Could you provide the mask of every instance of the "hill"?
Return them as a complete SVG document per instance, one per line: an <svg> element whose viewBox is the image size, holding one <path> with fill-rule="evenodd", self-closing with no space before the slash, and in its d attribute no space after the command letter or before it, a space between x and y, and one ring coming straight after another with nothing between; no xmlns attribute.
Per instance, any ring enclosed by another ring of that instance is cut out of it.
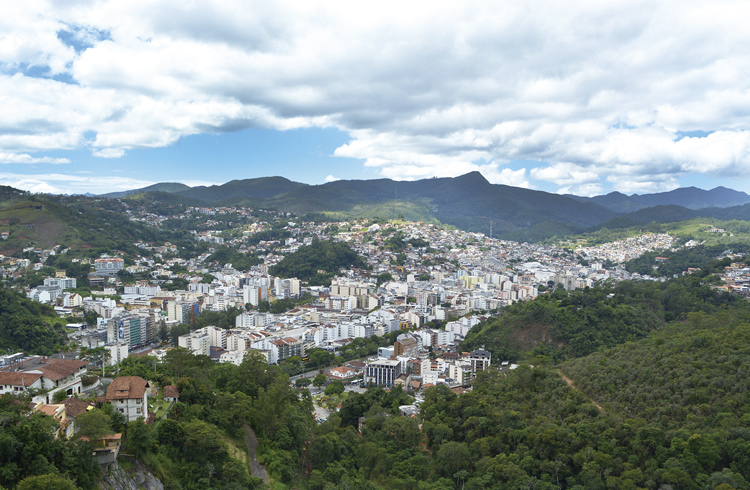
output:
<svg viewBox="0 0 750 490"><path fill-rule="evenodd" d="M619 192L614 192L604 195L590 197L570 196L582 202L592 202L619 213L629 213L644 208L656 206L675 205L695 210L712 207L721 208L739 206L750 202L750 195L724 187L719 187L709 190L705 190L694 187L685 187L666 192L640 195L636 194L628 196Z"/></svg>
<svg viewBox="0 0 750 490"><path fill-rule="evenodd" d="M235 180L221 185L171 190L169 196L189 198L191 203L202 202L217 205L239 205L272 209L303 215L315 214L330 219L384 218L389 219L403 218L418 221L447 223L468 231L479 231L497 238L525 241L540 241L555 236L573 235L603 228L614 229L642 224L672 222L703 216L750 220L750 195L721 187L706 191L692 187L663 193L627 196L616 192L592 198L561 195L490 183L477 171L453 178L436 178L413 181L394 181L390 179L360 180L341 180L318 185L306 185L280 177ZM136 189L128 194L142 195Z"/></svg>
<svg viewBox="0 0 750 490"><path fill-rule="evenodd" d="M340 273L341 269L349 269L354 267L364 269L368 268L367 262L345 243L314 240L312 244L300 247L296 252L286 255L283 260L269 269L269 273L281 277L295 277L312 285L330 285L334 276Z"/></svg>
<svg viewBox="0 0 750 490"><path fill-rule="evenodd" d="M99 197L114 198L121 198L136 194L141 194L151 192L178 193L190 189L190 187L181 183L159 183L139 189L104 194Z"/></svg>
<svg viewBox="0 0 750 490"><path fill-rule="evenodd" d="M0 253L10 255L30 246L48 249L56 245L80 249L103 248L107 253L114 249L126 250L132 248L134 242L141 241L169 240L173 235L139 223L131 222L125 214L98 208L91 198L80 196L27 196L21 197L15 196L9 200L0 202L0 231L9 231L9 238L0 242Z"/></svg>
<svg viewBox="0 0 750 490"><path fill-rule="evenodd" d="M729 310L716 316L692 312L685 322L676 322L641 340L628 342L563 364L561 370L524 365L507 372L494 368L481 372L473 384L473 390L458 395L442 384L426 391L418 418L392 416L392 396L402 394L398 387L387 394L374 388L363 394L351 393L342 404L338 414L312 430L305 465L309 488L324 488L328 481L339 484L330 488L504 489L641 489L729 490L750 488L750 403L746 361L750 353L749 312Z"/></svg>
<svg viewBox="0 0 750 490"><path fill-rule="evenodd" d="M410 182L386 179L337 181L319 185L305 185L281 177L235 180L222 185L177 190L174 194L216 205L241 205L261 207L299 214L322 213L344 219L355 218L396 218L401 217L423 221L439 221L469 230L489 233L491 225L495 236L548 222L573 230L588 227L615 217L617 214L598 205L580 202L565 196L489 183L478 171L457 177L426 179ZM140 190L127 192L136 195Z"/></svg>
<svg viewBox="0 0 750 490"><path fill-rule="evenodd" d="M219 201L229 204L245 199L268 199L300 187L306 187L306 184L297 183L282 177L265 177L253 179L234 180L221 185L193 187L179 192L182 196L213 203Z"/></svg>
<svg viewBox="0 0 750 490"><path fill-rule="evenodd" d="M705 283L709 281L708 273L714 269L704 261L702 274L686 276L664 282L621 282L614 286L572 291L558 290L549 295L541 296L534 301L517 303L503 309L498 316L476 326L470 330L462 346L466 351L484 347L496 357L513 360L530 357L541 354L557 360L585 356L603 347L611 347L629 340L644 338L667 323L696 311L714 312L728 306L750 311L750 305L742 298L713 290ZM724 264L713 260L717 268Z"/></svg>
<svg viewBox="0 0 750 490"><path fill-rule="evenodd" d="M639 342L631 342L595 353L585 358L572 360L563 365L563 370L575 380L578 387L596 400L629 417L641 417L659 421L664 428L696 430L707 427L721 429L724 420L741 418L750 412L750 399L746 395L749 380L738 367L744 365L750 353L750 313L733 310L710 315L703 312L690 313L684 322L674 323ZM642 379L641 383L632 383L633 379Z"/></svg>
<svg viewBox="0 0 750 490"><path fill-rule="evenodd" d="M2 287L0 291L0 349L15 352L22 351L27 354L51 355L58 351L59 346L67 342L64 329L65 320L59 319L51 306L33 301L12 290Z"/></svg>
<svg viewBox="0 0 750 490"><path fill-rule="evenodd" d="M337 181L317 186L304 186L269 200L267 204L276 208L297 213L328 211L346 212L366 204L380 204L404 201L419 203L430 208L433 217L442 222L473 231L479 231L489 234L491 223L495 237L504 233L526 228L547 221L556 222L575 228L591 226L611 218L616 214L597 205L582 203L564 196L503 185L491 184L477 171L465 175L453 178L435 178L409 182L386 179ZM384 206L383 212L390 211L390 206Z"/></svg>

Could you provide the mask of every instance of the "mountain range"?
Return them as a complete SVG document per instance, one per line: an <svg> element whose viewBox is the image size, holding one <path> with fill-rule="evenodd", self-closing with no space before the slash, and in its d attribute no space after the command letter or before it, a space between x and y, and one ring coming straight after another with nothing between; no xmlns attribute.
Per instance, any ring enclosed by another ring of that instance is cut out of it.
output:
<svg viewBox="0 0 750 490"><path fill-rule="evenodd" d="M619 192L614 192L604 195L590 197L584 197L569 195L568 196L581 202L592 202L621 213L627 213L650 207L664 205L676 205L691 209L700 209L710 207L728 207L740 205L750 202L750 195L724 187L719 187L709 190L705 190L694 187L685 187L666 192L640 195L636 194L629 196Z"/></svg>
<svg viewBox="0 0 750 490"><path fill-rule="evenodd" d="M269 177L231 181L222 185L190 187L176 183L162 183L144 188L99 196L117 198L153 192L164 192L185 198L187 202L204 202L213 205L243 205L277 209L301 215L316 214L336 219L384 217L391 218L402 216L407 219L423 221L438 221L464 229L489 233L493 236L532 241L555 235L567 234L604 226L615 228L654 221L663 222L684 220L701 216L721 218L750 219L750 195L723 187L707 190L690 187L660 193L629 196L618 192L592 197L562 195L491 183L477 171L451 178L435 178L412 181L396 181L389 179L363 180L341 180L318 185L303 184L281 177Z"/></svg>

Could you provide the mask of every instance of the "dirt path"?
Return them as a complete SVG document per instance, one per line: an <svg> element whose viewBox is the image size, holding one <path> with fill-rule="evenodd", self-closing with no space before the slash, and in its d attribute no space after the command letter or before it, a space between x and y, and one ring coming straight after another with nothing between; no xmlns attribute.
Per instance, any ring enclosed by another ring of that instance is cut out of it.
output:
<svg viewBox="0 0 750 490"><path fill-rule="evenodd" d="M595 405L600 412L604 412L604 408L600 405L589 396L576 387L573 381L568 377L558 368L557 372L568 385L568 386L582 394L585 398Z"/></svg>
<svg viewBox="0 0 750 490"><path fill-rule="evenodd" d="M256 450L258 443L255 433L249 425L245 424L244 426L245 432L245 440L251 463L251 471L253 476L260 478L262 478L265 484L269 484L269 478L266 469L258 462L257 457Z"/></svg>

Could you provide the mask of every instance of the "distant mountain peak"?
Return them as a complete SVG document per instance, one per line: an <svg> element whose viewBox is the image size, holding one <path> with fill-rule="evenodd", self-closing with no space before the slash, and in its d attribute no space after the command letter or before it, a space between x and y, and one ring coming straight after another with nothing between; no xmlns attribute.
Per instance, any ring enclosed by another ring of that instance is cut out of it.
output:
<svg viewBox="0 0 750 490"><path fill-rule="evenodd" d="M486 185L491 183L478 171L473 171L468 173L454 178L457 181L463 184L469 184L467 185L475 184L479 184Z"/></svg>

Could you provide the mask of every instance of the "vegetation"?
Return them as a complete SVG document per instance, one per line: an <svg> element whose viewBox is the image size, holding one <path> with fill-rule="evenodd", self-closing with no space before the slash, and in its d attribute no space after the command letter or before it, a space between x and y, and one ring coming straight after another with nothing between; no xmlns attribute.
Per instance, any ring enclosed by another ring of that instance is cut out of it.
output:
<svg viewBox="0 0 750 490"><path fill-rule="evenodd" d="M252 267L258 265L261 261L255 254L246 254L239 252L236 248L231 248L224 246L222 246L206 260L222 265L231 264L232 268L241 271L248 271Z"/></svg>
<svg viewBox="0 0 750 490"><path fill-rule="evenodd" d="M263 300L259 301L258 310L262 312L270 312L276 314L280 314L295 308L296 307L303 304L308 304L316 299L307 292L298 298L286 298L277 300L270 302Z"/></svg>
<svg viewBox="0 0 750 490"><path fill-rule="evenodd" d="M365 269L369 266L361 257L346 244L342 242L335 242L314 240L311 245L301 247L294 253L285 256L283 260L269 269L271 274L281 277L295 277L312 285L330 285L333 277L343 269L356 268Z"/></svg>
<svg viewBox="0 0 750 490"><path fill-rule="evenodd" d="M587 356L602 347L610 347L632 340L643 338L672 320L683 318L688 313L698 311L713 313L729 307L747 310L750 305L742 298L712 289L709 283L713 280L708 274L710 267L700 273L665 282L620 282L615 285L568 292L560 289L549 295L541 296L534 301L517 303L503 310L499 316L473 328L462 345L465 350L478 348L483 345L493 353L493 358L511 360L542 355L556 361L566 358Z"/></svg>
<svg viewBox="0 0 750 490"><path fill-rule="evenodd" d="M0 287L0 349L15 351L22 351L28 354L50 355L58 351L57 347L67 341L64 328L65 321L58 318L51 306L39 303L26 298L19 293L4 287Z"/></svg>
<svg viewBox="0 0 750 490"><path fill-rule="evenodd" d="M711 272L718 272L720 268L730 264L731 260L716 262L715 258L728 250L726 245L719 244L710 246L699 246L680 249L676 251L656 251L646 253L625 263L625 268L630 272L637 272L644 275L649 275L657 277L671 277L687 272L689 268L704 268L708 266L712 267ZM736 243L731 246L731 252L742 254L750 253L750 243ZM668 259L663 262L657 262L655 257L662 257ZM658 266L655 270L652 266ZM710 265L711 261L715 263Z"/></svg>
<svg viewBox="0 0 750 490"><path fill-rule="evenodd" d="M421 411L421 432L416 419L397 416L390 395L370 389L365 395L351 394L342 404L340 412L314 430L308 454L308 488L499 489L679 489L750 489L750 400L747 396L748 378L745 367L750 356L750 311L733 305L717 314L689 313L684 321L674 322L642 340L626 343L562 364L562 370L574 379L578 390L569 386L553 368L523 366L506 374L493 368L480 374L472 391L458 396L442 385L428 390ZM601 410L587 399L588 394L603 406Z"/></svg>
<svg viewBox="0 0 750 490"><path fill-rule="evenodd" d="M91 447L89 443L78 440L54 439L54 430L57 423L53 418L39 413L29 415L29 399L6 394L0 398L0 486L7 488L20 488L29 489L44 488L63 489L79 487L86 489L95 488L95 483L101 470L91 457Z"/></svg>
<svg viewBox="0 0 750 490"><path fill-rule="evenodd" d="M312 405L309 398L299 397L280 368L268 366L262 355L249 353L241 365L216 364L206 356L196 356L184 349L176 348L169 351L163 364L156 364L150 359L127 360L121 374L143 376L165 385L175 382L180 392L180 400L166 419L153 432L143 424L128 423L125 446L151 467L163 481L176 482L183 490L212 489L260 488L262 481L252 476L241 455L247 452L243 441L250 428L258 435L260 459L277 481L291 483L296 477L305 437L312 425Z"/></svg>
<svg viewBox="0 0 750 490"><path fill-rule="evenodd" d="M547 243L556 243L562 241L579 245L594 246L624 239L646 233L664 233L674 236L680 244L693 240L700 242L708 246L720 245L732 247L736 244L747 243L750 238L750 225L748 221L713 219L715 218L698 218L678 221L662 222L638 222L625 218L617 218L582 233L555 233L549 236L558 235L543 241ZM724 229L724 233L710 232L711 228Z"/></svg>

